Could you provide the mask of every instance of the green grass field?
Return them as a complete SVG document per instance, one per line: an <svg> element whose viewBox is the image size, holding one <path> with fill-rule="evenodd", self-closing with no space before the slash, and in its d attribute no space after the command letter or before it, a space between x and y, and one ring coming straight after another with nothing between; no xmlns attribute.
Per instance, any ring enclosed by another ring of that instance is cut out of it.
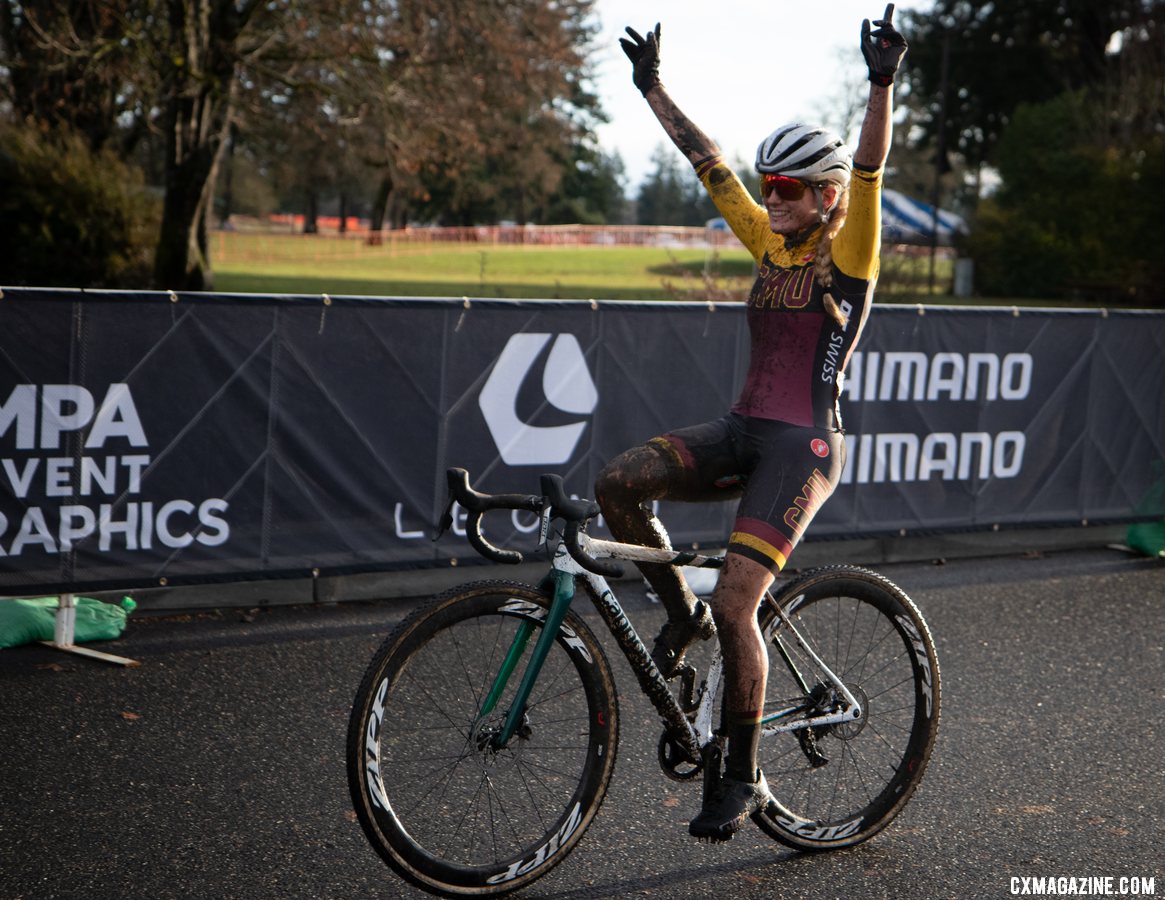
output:
<svg viewBox="0 0 1165 900"><path fill-rule="evenodd" d="M211 255L216 290L225 292L397 296L436 296L506 298L646 300L679 299L743 300L752 281L752 260L742 247L713 254L701 249L630 246L556 246L417 242L387 238L383 244L371 247L359 237L311 236L294 234L216 232L212 237ZM886 280L892 267L885 258L879 299L917 299L926 286L927 260L893 261L893 269L908 274L909 297ZM949 262L938 284L949 282Z"/></svg>

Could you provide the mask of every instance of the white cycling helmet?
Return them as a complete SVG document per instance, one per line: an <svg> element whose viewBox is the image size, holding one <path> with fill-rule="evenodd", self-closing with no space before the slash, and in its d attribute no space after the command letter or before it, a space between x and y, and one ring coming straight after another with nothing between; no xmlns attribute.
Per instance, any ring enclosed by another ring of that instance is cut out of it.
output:
<svg viewBox="0 0 1165 900"><path fill-rule="evenodd" d="M809 182L833 182L845 187L850 183L853 162L852 153L839 136L823 128L796 123L780 127L762 141L757 150L755 168L759 173L779 174Z"/></svg>

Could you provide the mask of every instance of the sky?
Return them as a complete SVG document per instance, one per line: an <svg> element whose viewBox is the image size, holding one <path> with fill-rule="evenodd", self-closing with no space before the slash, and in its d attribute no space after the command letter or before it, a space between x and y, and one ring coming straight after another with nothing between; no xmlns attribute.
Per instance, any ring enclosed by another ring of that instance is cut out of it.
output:
<svg viewBox="0 0 1165 900"><path fill-rule="evenodd" d="M781 124L802 120L837 128L839 112L865 81L866 71L859 44L862 21L880 19L886 4L880 0L597 0L596 9L602 28L594 57L597 90L611 122L597 129L601 144L609 152L618 150L625 164L629 188L634 190L652 168L658 145L668 139L631 80L631 65L617 42L628 24L642 34L661 22L661 80L681 110L720 146L730 164L740 159L751 165L758 143ZM895 24L901 11L931 9L932 0L904 0L896 4Z"/></svg>

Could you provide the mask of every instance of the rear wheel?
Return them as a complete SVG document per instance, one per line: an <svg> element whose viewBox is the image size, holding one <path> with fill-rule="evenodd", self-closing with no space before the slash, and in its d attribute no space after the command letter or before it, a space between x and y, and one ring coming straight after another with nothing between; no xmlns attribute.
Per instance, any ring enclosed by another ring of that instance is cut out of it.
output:
<svg viewBox="0 0 1165 900"><path fill-rule="evenodd" d="M920 782L935 742L939 718L940 690L939 668L932 637L918 610L903 591L877 573L843 565L810 572L781 591L777 601L813 652L842 680L863 709L857 720L775 733L776 721L766 722L759 760L776 802L753 818L766 833L789 846L804 850L823 850L853 845L875 835L901 811ZM788 723L838 707L839 699L808 654L798 646L771 605L763 604L759 619L770 657L765 715L800 705L801 711L780 720Z"/></svg>
<svg viewBox="0 0 1165 900"><path fill-rule="evenodd" d="M546 660L514 736L501 748L495 742L551 604L546 593L516 582L484 582L463 587L444 595L397 627L374 657L357 695L350 721L347 748L349 784L358 819L374 848L396 872L415 885L442 895L498 895L522 887L549 871L574 848L602 803L613 768L618 731L617 701L610 668L594 635L577 615L568 612ZM501 667L523 631L530 631L525 652L490 714L481 712Z"/></svg>

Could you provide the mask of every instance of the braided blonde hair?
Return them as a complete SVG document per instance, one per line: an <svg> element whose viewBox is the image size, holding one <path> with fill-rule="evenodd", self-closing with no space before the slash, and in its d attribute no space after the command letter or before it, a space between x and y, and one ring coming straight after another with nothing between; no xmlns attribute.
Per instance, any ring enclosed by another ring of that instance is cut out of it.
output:
<svg viewBox="0 0 1165 900"><path fill-rule="evenodd" d="M838 198L828 216L826 226L817 244L814 263L814 278L824 289L823 301L827 311L843 329L848 325L848 317L841 311L830 290L833 285L832 262L832 242L843 226L847 217L850 193L848 188L832 182L827 182L821 185L821 189L831 183L838 189Z"/></svg>

